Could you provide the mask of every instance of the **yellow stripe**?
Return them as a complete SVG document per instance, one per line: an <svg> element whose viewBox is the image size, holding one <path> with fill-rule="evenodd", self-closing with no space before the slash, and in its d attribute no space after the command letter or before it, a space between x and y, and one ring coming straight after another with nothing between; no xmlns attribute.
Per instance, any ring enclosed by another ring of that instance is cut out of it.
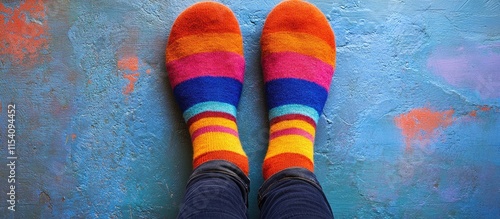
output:
<svg viewBox="0 0 500 219"><path fill-rule="evenodd" d="M192 123L189 129L190 134L191 134L200 128L212 125L215 125L227 127L237 131L237 126L235 122L231 120L223 118L217 117L207 117L209 118L204 118Z"/></svg>
<svg viewBox="0 0 500 219"><path fill-rule="evenodd" d="M310 34L297 32L291 32L284 31L280 32L276 32L272 33L262 36L262 40L261 40L263 52L263 57L270 53L281 52L295 52L317 58L318 59L334 67L335 65L335 49L332 49L331 46L322 39Z"/></svg>
<svg viewBox="0 0 500 219"><path fill-rule="evenodd" d="M296 135L289 135L285 136L281 136L271 140L269 144L268 151L266 155L265 160L274 156L284 153L291 153L302 154L313 162L313 143L308 139L302 136Z"/></svg>
<svg viewBox="0 0 500 219"><path fill-rule="evenodd" d="M193 150L194 154L193 156L195 160L199 156L208 152L215 151L230 151L242 155L246 156L245 152L244 152L240 142L239 138L233 135L226 133L216 133L208 132L201 135L196 138L193 142Z"/></svg>
<svg viewBox="0 0 500 219"><path fill-rule="evenodd" d="M310 134L314 137L315 135L315 128L310 124L302 120L287 120L272 124L270 128L270 132L273 133L280 130L291 128L298 128L302 129Z"/></svg>
<svg viewBox="0 0 500 219"><path fill-rule="evenodd" d="M183 37L179 39L168 45L167 50L167 62L173 61L193 54L205 52L224 51L229 52L233 52L238 54L243 55L243 50L242 37L240 34L230 33L205 33L203 34L199 34Z"/></svg>

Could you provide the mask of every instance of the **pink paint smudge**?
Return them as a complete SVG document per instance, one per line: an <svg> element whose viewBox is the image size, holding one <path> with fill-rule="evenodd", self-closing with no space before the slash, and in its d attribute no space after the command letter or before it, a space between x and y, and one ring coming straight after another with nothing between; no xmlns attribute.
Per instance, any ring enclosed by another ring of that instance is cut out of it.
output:
<svg viewBox="0 0 500 219"><path fill-rule="evenodd" d="M484 45L480 46L464 46L456 48L438 48L429 57L427 64L428 69L445 80L453 86L471 88L479 92L480 95L485 98L495 98L500 97L500 54L498 51L499 45Z"/></svg>
<svg viewBox="0 0 500 219"><path fill-rule="evenodd" d="M395 118L395 122L396 126L400 128L405 139L406 149L411 150L413 145L419 145L422 147L428 146L434 139L434 138L440 134L442 130L452 124L454 111L453 109L445 111L433 111L428 108L418 108L412 110L405 114L401 114Z"/></svg>

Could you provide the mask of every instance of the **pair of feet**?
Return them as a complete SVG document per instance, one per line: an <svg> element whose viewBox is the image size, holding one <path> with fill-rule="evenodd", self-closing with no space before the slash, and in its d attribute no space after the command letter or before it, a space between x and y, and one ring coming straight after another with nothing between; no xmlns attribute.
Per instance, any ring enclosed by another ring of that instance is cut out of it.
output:
<svg viewBox="0 0 500 219"><path fill-rule="evenodd" d="M174 23L170 34L166 51L167 70L170 82L177 100L189 129L193 145L193 164L194 168L210 160L225 160L234 164L248 175L249 169L248 159L239 140L236 119L236 109L240 97L244 75L245 61L243 55L242 37L238 22L230 9L220 3L204 2L193 5L180 14ZM334 71L335 61L335 49L334 34L325 17L316 7L303 1L293 0L280 3L271 11L266 20L261 38L262 62L270 124L269 146L263 165L264 180L284 169L298 167L314 171L313 155L313 148L317 122L325 103Z"/></svg>

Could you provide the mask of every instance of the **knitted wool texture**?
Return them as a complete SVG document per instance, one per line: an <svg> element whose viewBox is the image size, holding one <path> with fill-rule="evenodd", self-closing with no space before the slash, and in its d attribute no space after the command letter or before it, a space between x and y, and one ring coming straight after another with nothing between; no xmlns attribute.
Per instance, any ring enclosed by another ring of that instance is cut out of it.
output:
<svg viewBox="0 0 500 219"><path fill-rule="evenodd" d="M263 69L270 123L270 137L268 150L263 165L263 172L265 180L281 170L289 168L304 168L314 171L313 148L317 121L322 112L328 93L335 66L335 43L333 31L321 11L311 4L306 2L293 0L282 2L273 9L265 21L261 41Z"/></svg>
<svg viewBox="0 0 500 219"><path fill-rule="evenodd" d="M195 168L208 161L217 160L224 160L232 163L239 167L248 176L249 169L248 160L240 142L236 120L236 108L238 104L241 92L244 73L243 43L239 25L232 11L222 4L213 2L204 2L193 5L180 14L174 23L170 34L166 51L166 59L168 75L175 97L183 113L184 118L189 128L193 146L193 167Z"/></svg>

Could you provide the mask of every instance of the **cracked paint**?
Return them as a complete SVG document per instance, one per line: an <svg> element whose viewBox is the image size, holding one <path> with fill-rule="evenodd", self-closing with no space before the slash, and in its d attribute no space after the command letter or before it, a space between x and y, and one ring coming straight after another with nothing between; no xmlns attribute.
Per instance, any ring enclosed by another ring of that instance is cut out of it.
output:
<svg viewBox="0 0 500 219"><path fill-rule="evenodd" d="M475 46L467 45L454 48L439 48L435 50L428 60L427 67L435 74L440 76L453 86L471 88L479 92L482 97L489 98L496 98L500 97L500 77L498 77L500 66L500 44L494 44L492 45L487 45Z"/></svg>

